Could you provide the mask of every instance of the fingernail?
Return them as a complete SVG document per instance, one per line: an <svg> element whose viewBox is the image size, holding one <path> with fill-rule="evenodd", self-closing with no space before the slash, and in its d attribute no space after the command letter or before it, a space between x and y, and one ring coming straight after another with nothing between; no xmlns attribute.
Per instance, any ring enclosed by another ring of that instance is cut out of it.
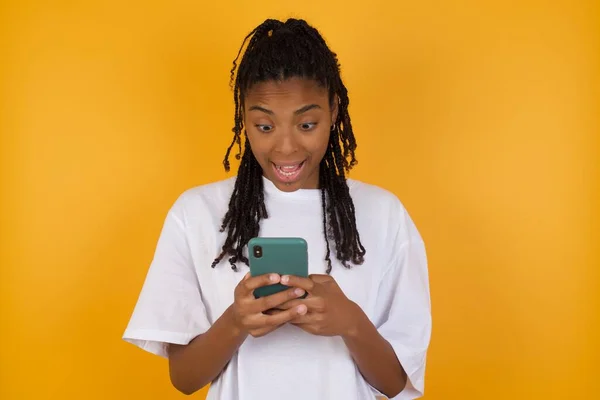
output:
<svg viewBox="0 0 600 400"><path fill-rule="evenodd" d="M294 292L297 296L301 296L305 294L303 293L305 293L303 289L302 289L297 288L297 290L296 288Z"/></svg>
<svg viewBox="0 0 600 400"><path fill-rule="evenodd" d="M285 284L288 283L289 279L289 276L284 276L281 278L281 282Z"/></svg>
<svg viewBox="0 0 600 400"><path fill-rule="evenodd" d="M275 274L271 274L270 277L270 281L273 282L277 282L278 278L279 277Z"/></svg>
<svg viewBox="0 0 600 400"><path fill-rule="evenodd" d="M301 315L306 313L307 309L305 305L301 305L299 306L298 306L297 310L298 314L302 314Z"/></svg>

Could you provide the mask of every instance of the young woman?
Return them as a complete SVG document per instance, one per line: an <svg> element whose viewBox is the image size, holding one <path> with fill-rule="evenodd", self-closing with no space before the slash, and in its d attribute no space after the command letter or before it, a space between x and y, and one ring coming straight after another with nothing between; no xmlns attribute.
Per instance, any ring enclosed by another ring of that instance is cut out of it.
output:
<svg viewBox="0 0 600 400"><path fill-rule="evenodd" d="M290 19L285 22L269 19L252 31L244 41L231 71L235 103L234 134L223 163L228 171L230 150L235 146L244 148L237 177L193 188L183 193L168 212L150 269L123 339L151 352L168 358L171 382L179 391L190 394L211 383L208 399L362 400L382 396L409 400L423 395L426 356L431 330L428 275L424 243L405 209L395 196L381 188L346 178L346 173L355 163L356 143L348 111L349 98L341 77L337 59L317 30L302 20ZM255 236L274 237L302 237L308 242L310 278L270 275L248 276L247 242ZM278 282L290 286L289 290L255 300L252 290Z"/></svg>

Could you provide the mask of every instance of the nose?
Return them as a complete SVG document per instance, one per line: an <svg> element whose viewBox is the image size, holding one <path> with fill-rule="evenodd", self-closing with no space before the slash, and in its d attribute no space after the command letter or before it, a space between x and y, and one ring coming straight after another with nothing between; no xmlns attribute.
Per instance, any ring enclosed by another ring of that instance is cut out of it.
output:
<svg viewBox="0 0 600 400"><path fill-rule="evenodd" d="M276 141L275 151L283 155L288 155L292 154L298 150L298 143L293 131L291 129L283 131L280 131Z"/></svg>

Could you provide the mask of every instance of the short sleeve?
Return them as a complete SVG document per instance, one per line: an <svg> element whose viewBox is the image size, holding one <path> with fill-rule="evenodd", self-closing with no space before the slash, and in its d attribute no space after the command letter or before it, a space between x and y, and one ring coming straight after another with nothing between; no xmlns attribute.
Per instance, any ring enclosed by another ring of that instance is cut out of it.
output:
<svg viewBox="0 0 600 400"><path fill-rule="evenodd" d="M431 333L431 318L430 295L426 252L424 243L411 219L404 210L398 233L394 237L396 243L393 247L395 250L390 257L390 264L381 282L378 292L375 325L380 333L392 346L407 375L407 383L403 391L394 398L394 400L404 400L415 399L423 396L427 349L429 345ZM377 396L381 394L375 390Z"/></svg>
<svg viewBox="0 0 600 400"><path fill-rule="evenodd" d="M200 334L204 333L210 326L202 299L199 282L193 263L184 225L185 217L181 198L169 210L160 234L155 252L132 315L123 336L124 340L154 354L167 358L167 344L171 343L184 345Z"/></svg>

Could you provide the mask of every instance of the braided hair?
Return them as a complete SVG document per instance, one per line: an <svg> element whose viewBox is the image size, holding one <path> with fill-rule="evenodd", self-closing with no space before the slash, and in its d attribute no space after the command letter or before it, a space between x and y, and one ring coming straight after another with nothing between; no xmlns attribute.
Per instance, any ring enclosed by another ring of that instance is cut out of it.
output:
<svg viewBox="0 0 600 400"><path fill-rule="evenodd" d="M357 162L355 155L356 143L348 111L349 100L347 90L342 81L336 54L329 49L325 41L316 29L299 19L289 19L284 22L268 18L245 37L231 69L230 82L234 92L235 113L232 142L227 149L223 163L226 171L230 170L229 156L234 146L239 150L235 158L241 161L228 209L222 221L221 232L228 231L220 253L212 264L213 269L228 255L232 270L237 271L236 262L241 261L247 265L249 260L243 255L243 249L251 238L258 236L260 221L269 217L264 201L262 169L253 154L243 125L243 107L246 94L253 84L268 81L280 81L296 77L314 80L323 87L327 88L331 106L337 101L338 112L336 121L331 128L328 147L319 167L319 178L323 215L323 229L326 246L327 275L332 271L330 240L334 240L336 257L344 267L350 268L349 263L362 264L366 252L360 240L356 225L355 210L346 180L346 174ZM242 131L245 137L243 156L241 147ZM238 61L246 43L247 47L238 66Z"/></svg>

